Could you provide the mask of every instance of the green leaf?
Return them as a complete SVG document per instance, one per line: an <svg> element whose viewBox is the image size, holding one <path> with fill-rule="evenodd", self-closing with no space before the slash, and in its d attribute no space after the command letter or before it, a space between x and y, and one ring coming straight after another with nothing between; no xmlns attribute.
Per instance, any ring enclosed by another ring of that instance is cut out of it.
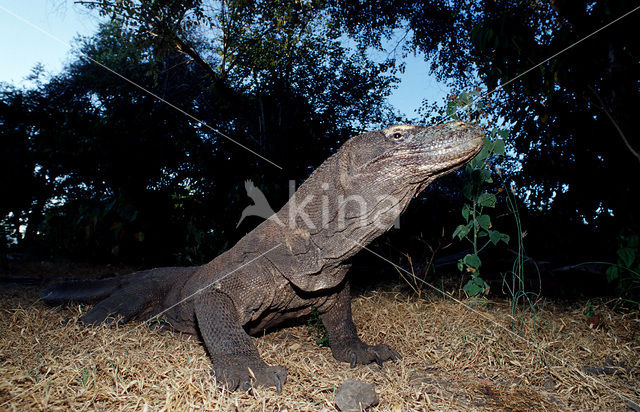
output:
<svg viewBox="0 0 640 412"><path fill-rule="evenodd" d="M501 241L503 241L507 245L511 237L507 234L505 234L498 231L493 230L489 230L489 233L490 241L495 245Z"/></svg>
<svg viewBox="0 0 640 412"><path fill-rule="evenodd" d="M497 139L494 143L493 152L498 155L504 155L505 153L505 145L504 140L500 139Z"/></svg>
<svg viewBox="0 0 640 412"><path fill-rule="evenodd" d="M462 272L464 269L464 264L462 259L459 259L457 262L457 267L460 272Z"/></svg>
<svg viewBox="0 0 640 412"><path fill-rule="evenodd" d="M491 223L490 218L488 215L481 215L476 218L476 219L480 228L484 229L488 231L491 227Z"/></svg>
<svg viewBox="0 0 640 412"><path fill-rule="evenodd" d="M470 208L468 204L464 204L464 205L461 212L464 219L468 222L469 218L470 210Z"/></svg>
<svg viewBox="0 0 640 412"><path fill-rule="evenodd" d="M501 233L498 231L490 230L489 233L489 238L491 242L495 245L502 239L502 233Z"/></svg>
<svg viewBox="0 0 640 412"><path fill-rule="evenodd" d="M470 229L467 225L459 225L455 230L452 235L452 238L458 237L461 240L469 233Z"/></svg>
<svg viewBox="0 0 640 412"><path fill-rule="evenodd" d="M457 113L456 115L457 107L457 102L455 101L450 101L447 105L446 112L447 116L456 119L457 117Z"/></svg>
<svg viewBox="0 0 640 412"><path fill-rule="evenodd" d="M483 146L479 153L470 161L472 167L477 169L483 167L486 160L490 154L489 148L492 143L486 138L485 138Z"/></svg>
<svg viewBox="0 0 640 412"><path fill-rule="evenodd" d="M481 168L484 164L491 153L491 148L493 145L493 143L488 136L485 136L483 140L483 145L479 153L472 159L470 163L475 168Z"/></svg>
<svg viewBox="0 0 640 412"><path fill-rule="evenodd" d="M463 107L469 105L472 101L474 96L470 93L465 91L460 96L460 97L457 102L458 106Z"/></svg>
<svg viewBox="0 0 640 412"><path fill-rule="evenodd" d="M468 295L472 297L476 296L485 292L488 286L482 278L478 277L473 277L464 285L463 289Z"/></svg>
<svg viewBox="0 0 640 412"><path fill-rule="evenodd" d="M480 179L481 179L483 183L493 183L493 181L490 170L485 169L481 169L480 172Z"/></svg>
<svg viewBox="0 0 640 412"><path fill-rule="evenodd" d="M477 255L473 254L467 254L463 259L463 263L472 268L477 269L481 266L481 261L479 257Z"/></svg>
<svg viewBox="0 0 640 412"><path fill-rule="evenodd" d="M607 281L611 283L612 282L619 278L619 268L616 266L612 265L605 271L606 275Z"/></svg>
<svg viewBox="0 0 640 412"><path fill-rule="evenodd" d="M509 134L509 130L507 129L499 129L497 132L497 134L501 137L506 140L508 138Z"/></svg>
<svg viewBox="0 0 640 412"><path fill-rule="evenodd" d="M637 253L635 249L629 248L621 248L619 249L618 249L617 253L620 259L625 267L630 268L635 260L636 254Z"/></svg>
<svg viewBox="0 0 640 412"><path fill-rule="evenodd" d="M494 194L484 192L480 197L478 201L481 207L490 207L492 208L496 206L497 200L496 196Z"/></svg>
<svg viewBox="0 0 640 412"><path fill-rule="evenodd" d="M475 25L472 30L471 33L471 38L472 42L478 44L479 42L480 37L478 37L482 34L481 27L480 25Z"/></svg>
<svg viewBox="0 0 640 412"><path fill-rule="evenodd" d="M470 174L473 172L473 168L470 163L467 163L465 166L465 173Z"/></svg>
<svg viewBox="0 0 640 412"><path fill-rule="evenodd" d="M471 182L467 182L463 187L462 192L465 197L469 200L473 201L473 185Z"/></svg>

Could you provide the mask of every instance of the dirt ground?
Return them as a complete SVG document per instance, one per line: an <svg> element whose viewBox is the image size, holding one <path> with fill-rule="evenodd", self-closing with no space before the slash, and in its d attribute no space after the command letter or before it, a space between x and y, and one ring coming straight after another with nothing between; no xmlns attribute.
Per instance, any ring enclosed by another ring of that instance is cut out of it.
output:
<svg viewBox="0 0 640 412"><path fill-rule="evenodd" d="M317 345L318 332L305 325L283 329L254 339L266 363L284 365L289 374L280 396L274 389L257 388L249 393L229 393L216 385L210 374L210 361L196 338L134 324L119 327L83 328L76 321L88 307L55 308L46 306L38 300L38 286L4 286L0 292L0 410L200 410L333 411L336 388L347 378L374 383L380 400L374 411L439 411L624 410L640 402L640 320L637 314L612 312L603 304L595 305L596 321L584 317L585 302L568 304L546 302L537 309L535 331L530 320L516 327L526 339L514 336L508 302L492 302L472 310L444 297L416 298L394 289L370 291L353 299L354 318L364 342L387 343L403 355L401 361L351 369L348 364L335 362L328 348Z"/></svg>

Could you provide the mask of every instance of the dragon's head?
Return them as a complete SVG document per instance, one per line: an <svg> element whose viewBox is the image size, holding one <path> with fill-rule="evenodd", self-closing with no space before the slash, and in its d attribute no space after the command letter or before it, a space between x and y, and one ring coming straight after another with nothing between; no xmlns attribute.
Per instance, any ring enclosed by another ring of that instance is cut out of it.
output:
<svg viewBox="0 0 640 412"><path fill-rule="evenodd" d="M392 126L379 131L368 133L360 136L357 143L362 150L355 151L360 158L352 159L353 165L357 165L355 172L372 173L387 180L394 179L406 184L416 183L423 187L430 183L436 178L461 166L475 156L482 148L484 133L481 128L459 121L428 127L404 125Z"/></svg>
<svg viewBox="0 0 640 412"><path fill-rule="evenodd" d="M335 168L343 195L356 200L349 202L341 202L339 207L346 210L346 215L360 218L366 221L376 219L382 222L382 227L389 225L406 207L413 196L418 193L437 178L460 167L476 155L482 149L484 133L480 127L457 121L428 127L420 126L398 125L356 136L345 143L335 156Z"/></svg>

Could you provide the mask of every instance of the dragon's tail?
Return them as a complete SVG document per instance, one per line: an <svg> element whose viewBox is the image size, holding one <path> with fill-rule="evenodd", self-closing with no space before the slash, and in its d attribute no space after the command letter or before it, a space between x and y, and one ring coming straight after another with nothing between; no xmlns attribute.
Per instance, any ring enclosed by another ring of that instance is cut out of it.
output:
<svg viewBox="0 0 640 412"><path fill-rule="evenodd" d="M127 275L97 280L72 280L51 285L42 291L41 298L44 302L53 305L67 304L71 302L86 303L91 303L99 301L81 320L87 324L97 324L115 316L122 316L124 322L134 317L155 309L163 301L169 290L191 273L196 268L192 267L164 267L137 272Z"/></svg>
<svg viewBox="0 0 640 412"><path fill-rule="evenodd" d="M59 305L73 302L84 303L94 303L99 300L108 297L124 284L128 283L124 276L120 277L114 277L98 280L71 280L53 284L48 287L41 292L41 299L46 303L52 305Z"/></svg>

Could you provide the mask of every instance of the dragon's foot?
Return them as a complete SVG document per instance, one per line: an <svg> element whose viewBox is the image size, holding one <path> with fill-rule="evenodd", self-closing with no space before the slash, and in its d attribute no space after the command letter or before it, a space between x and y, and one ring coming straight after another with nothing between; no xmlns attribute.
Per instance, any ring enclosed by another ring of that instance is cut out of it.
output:
<svg viewBox="0 0 640 412"><path fill-rule="evenodd" d="M286 369L281 366L270 366L259 359L254 359L243 356L230 356L215 363L213 373L218 381L232 391L239 390L248 390L256 386L275 387L278 393L281 393L282 386L286 381Z"/></svg>
<svg viewBox="0 0 640 412"><path fill-rule="evenodd" d="M347 343L337 344L335 348L332 345L332 351L335 358L340 361L349 362L351 367L353 368L358 364L367 364L375 362L380 366L387 360L397 360L402 357L396 351L384 344L374 345L368 345L359 340L356 341L351 341Z"/></svg>

